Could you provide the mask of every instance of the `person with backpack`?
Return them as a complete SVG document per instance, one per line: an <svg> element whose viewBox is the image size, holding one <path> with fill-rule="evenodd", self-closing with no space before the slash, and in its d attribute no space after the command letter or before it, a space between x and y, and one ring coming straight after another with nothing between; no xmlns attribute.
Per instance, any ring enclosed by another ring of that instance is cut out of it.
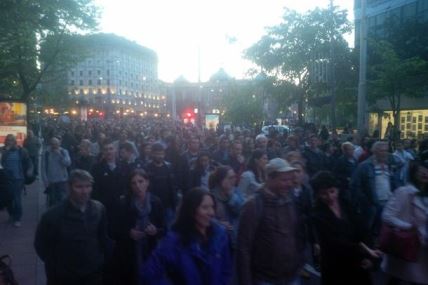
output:
<svg viewBox="0 0 428 285"><path fill-rule="evenodd" d="M47 148L43 154L42 159L42 178L46 188L46 193L48 196L48 204L50 207L57 204L61 202L66 198L67 192L68 168L71 164L71 160L69 154L67 150L61 147L61 143L59 139L54 137L50 140L50 144Z"/></svg>
<svg viewBox="0 0 428 285"><path fill-rule="evenodd" d="M15 227L21 227L21 220L23 212L22 205L22 194L25 183L25 179L33 174L33 167L27 151L19 146L14 135L8 134L5 139L3 152L2 150L1 163L9 180L8 187L9 197L11 197L9 205L7 205L7 209L10 216L10 222L12 222Z"/></svg>
<svg viewBox="0 0 428 285"><path fill-rule="evenodd" d="M240 216L237 241L237 259L238 281L240 285L272 285L277 284L292 285L299 284L299 273L304 264L304 257L302 253L305 245L304 228L304 222L300 216L293 196L294 178L296 169L283 159L276 158L269 161L266 167L267 180L262 188L251 198L245 203Z"/></svg>

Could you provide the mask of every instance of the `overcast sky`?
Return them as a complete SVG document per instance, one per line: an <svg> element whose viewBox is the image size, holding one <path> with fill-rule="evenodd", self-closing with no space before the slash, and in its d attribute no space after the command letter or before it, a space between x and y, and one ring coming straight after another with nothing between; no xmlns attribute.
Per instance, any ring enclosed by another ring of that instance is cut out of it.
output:
<svg viewBox="0 0 428 285"><path fill-rule="evenodd" d="M160 79L171 83L181 75L191 81L198 81L198 49L200 53L200 71L202 81L208 80L211 75L221 68L225 69L228 74L236 78L243 78L251 64L242 58L243 51L257 41L264 33L266 27L280 23L284 7L297 10L303 12L316 7L328 7L329 0L199 0L95 0L102 10L102 17L100 23L100 31L117 34L154 50L159 57L158 71ZM335 5L347 10L349 19L353 21L353 0L334 0ZM352 39L351 34L347 38Z"/></svg>

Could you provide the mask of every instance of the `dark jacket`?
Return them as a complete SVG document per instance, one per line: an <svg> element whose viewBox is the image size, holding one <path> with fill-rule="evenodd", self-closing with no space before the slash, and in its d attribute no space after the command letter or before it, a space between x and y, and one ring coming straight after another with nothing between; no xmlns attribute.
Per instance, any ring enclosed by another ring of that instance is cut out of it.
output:
<svg viewBox="0 0 428 285"><path fill-rule="evenodd" d="M285 280L295 277L298 272L304 263L302 252L304 248L305 239L304 234L304 224L298 212L297 206L291 197L280 197L274 194L269 193L266 189L262 189L260 194L262 206L258 206L257 201L257 196L254 196L248 200L241 211L239 223L237 243L237 264L239 284L244 285L250 285L255 284L255 280L270 282Z"/></svg>
<svg viewBox="0 0 428 285"><path fill-rule="evenodd" d="M144 168L149 176L150 183L149 187L149 191L158 197L161 201L165 209L175 209L177 201L177 185L176 180L172 166L169 162L163 162L162 166L156 166L155 162L151 162Z"/></svg>
<svg viewBox="0 0 428 285"><path fill-rule="evenodd" d="M184 244L181 236L176 231L171 231L161 242L142 269L141 275L145 284L199 285L226 285L230 283L232 271L232 262L230 250L230 243L225 229L220 225L216 223L212 223L210 230L208 242L203 244L197 236L188 244ZM169 278L170 283L166 282L165 275Z"/></svg>
<svg viewBox="0 0 428 285"><path fill-rule="evenodd" d="M316 172L327 169L326 168L326 157L324 153L320 150L315 151L309 148L305 148L303 155L306 160L306 165L308 174L311 178Z"/></svg>
<svg viewBox="0 0 428 285"><path fill-rule="evenodd" d="M334 285L349 284L360 285L371 284L369 273L361 268L361 261L367 256L360 247L358 243L363 242L370 246L371 243L369 234L364 229L361 218L345 200L342 198L340 202L342 214L342 218L338 218L326 205L319 203L315 209L313 215L313 223L315 226L319 240L321 249L321 272L323 285Z"/></svg>
<svg viewBox="0 0 428 285"><path fill-rule="evenodd" d="M349 184L354 173L357 167L358 163L354 158L351 158L351 160L343 155L337 160L337 161L334 166L334 172L338 180L340 189L344 190L348 190L349 188Z"/></svg>
<svg viewBox="0 0 428 285"><path fill-rule="evenodd" d="M94 199L99 201L105 206L107 211L107 215L110 217L113 209L116 205L119 200L121 195L124 195L127 188L127 180L123 172L119 163L116 164L116 168L114 170L110 170L109 165L104 161L99 162L101 163L96 164L93 168L91 172L94 178L94 182L93 191L92 195Z"/></svg>
<svg viewBox="0 0 428 285"><path fill-rule="evenodd" d="M77 284L82 280L93 274L101 272L103 268L105 257L107 254L109 246L109 239L107 235L107 223L105 209L103 205L97 201L89 200L86 211L82 212L73 206L69 200L68 200L48 210L43 216L37 228L34 245L38 255L45 264L47 278L49 284Z"/></svg>
<svg viewBox="0 0 428 285"><path fill-rule="evenodd" d="M115 275L119 284L138 284L137 251L136 242L130 238L130 230L136 226L138 215L138 211L135 206L133 198L129 195L121 198L120 202L112 218L112 237L116 242L113 257ZM147 258L156 245L159 238L163 235L165 226L163 209L160 199L153 195L150 195L150 202L151 210L149 214L150 223L154 225L158 230L158 234L155 236L151 236L144 239L145 248L143 248L141 253L143 261Z"/></svg>
<svg viewBox="0 0 428 285"><path fill-rule="evenodd" d="M73 167L73 169L80 169L85 170L89 172L91 171L96 161L96 159L95 157L90 155L84 156L77 154L74 160Z"/></svg>

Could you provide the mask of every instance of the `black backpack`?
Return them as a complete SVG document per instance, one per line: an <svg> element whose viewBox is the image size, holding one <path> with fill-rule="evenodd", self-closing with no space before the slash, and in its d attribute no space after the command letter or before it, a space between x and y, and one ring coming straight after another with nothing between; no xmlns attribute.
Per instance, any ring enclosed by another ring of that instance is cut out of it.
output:
<svg viewBox="0 0 428 285"><path fill-rule="evenodd" d="M18 284L14 276L13 272L11 268L11 260L9 256L8 255L4 255L0 257L0 282L1 284L12 285L18 285Z"/></svg>

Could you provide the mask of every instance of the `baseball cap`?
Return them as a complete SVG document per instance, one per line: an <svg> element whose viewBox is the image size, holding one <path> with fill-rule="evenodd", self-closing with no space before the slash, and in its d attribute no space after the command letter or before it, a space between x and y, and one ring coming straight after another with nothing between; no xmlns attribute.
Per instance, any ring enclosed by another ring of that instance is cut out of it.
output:
<svg viewBox="0 0 428 285"><path fill-rule="evenodd" d="M297 169L291 166L286 160L279 158L274 158L267 163L266 168L266 172L268 175L274 172L288 172L297 170Z"/></svg>

